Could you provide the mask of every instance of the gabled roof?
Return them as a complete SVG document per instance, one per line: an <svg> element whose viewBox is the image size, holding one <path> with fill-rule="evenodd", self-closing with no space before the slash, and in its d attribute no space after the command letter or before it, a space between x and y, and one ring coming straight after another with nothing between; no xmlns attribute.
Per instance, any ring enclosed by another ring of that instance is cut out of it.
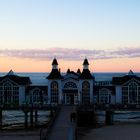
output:
<svg viewBox="0 0 140 140"><path fill-rule="evenodd" d="M71 71L67 74L72 74L78 76L78 74L73 71Z"/></svg>
<svg viewBox="0 0 140 140"><path fill-rule="evenodd" d="M52 70L48 77L45 78L50 79L63 79L63 77L61 75L60 71L57 70L59 69L52 69Z"/></svg>
<svg viewBox="0 0 140 140"><path fill-rule="evenodd" d="M137 76L133 74L134 75L126 75L122 77L113 77L112 80L112 84L117 85L121 85L132 79L136 79L136 80L140 81L140 77Z"/></svg>
<svg viewBox="0 0 140 140"><path fill-rule="evenodd" d="M134 73L131 69L128 73L128 75L134 75Z"/></svg>
<svg viewBox="0 0 140 140"><path fill-rule="evenodd" d="M68 70L66 74L65 76L64 74L64 80L71 79L75 80L79 80L79 74L74 72L75 71L70 71Z"/></svg>
<svg viewBox="0 0 140 140"><path fill-rule="evenodd" d="M46 95L48 91L48 86L41 86L35 85L37 86L30 86L27 88L27 92L31 91L32 90L38 88L36 89L40 89L40 90L45 92Z"/></svg>
<svg viewBox="0 0 140 140"><path fill-rule="evenodd" d="M79 79L74 77L64 77L63 81L68 80L72 80L70 79L74 80L79 81Z"/></svg>
<svg viewBox="0 0 140 140"><path fill-rule="evenodd" d="M7 75L15 75L13 71L14 70L10 70Z"/></svg>
<svg viewBox="0 0 140 140"><path fill-rule="evenodd" d="M31 81L29 77L24 77L15 75L13 72L14 71L8 71L10 72L6 75L2 77L0 77L0 82L1 82L5 79L7 78L16 83L19 85L24 85L31 84Z"/></svg>
<svg viewBox="0 0 140 140"><path fill-rule="evenodd" d="M107 89L112 91L112 94L115 94L115 86L95 86L97 85L93 86L94 94L96 95L99 91L99 90L103 89Z"/></svg>
<svg viewBox="0 0 140 140"><path fill-rule="evenodd" d="M89 70L90 69L83 69L83 70L80 76L79 75L79 79L95 79L93 75L92 77L92 75Z"/></svg>

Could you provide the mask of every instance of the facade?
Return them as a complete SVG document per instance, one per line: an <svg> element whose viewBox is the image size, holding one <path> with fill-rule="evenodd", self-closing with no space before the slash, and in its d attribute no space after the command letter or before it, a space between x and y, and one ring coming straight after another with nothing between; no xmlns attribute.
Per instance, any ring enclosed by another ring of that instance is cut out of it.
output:
<svg viewBox="0 0 140 140"><path fill-rule="evenodd" d="M128 74L121 77L112 77L112 81L96 81L95 77L91 73L89 69L89 64L88 59L85 59L83 63L83 68L82 73L78 68L77 72L71 71L69 68L66 73L62 75L58 67L58 63L55 57L52 63L52 70L46 78L47 84L43 85L33 85L30 77L24 77L15 75L12 70L4 76L0 77L0 105L13 105L32 104L42 105L47 104L66 104L68 105L73 104L77 105L78 104L102 104L113 105L117 104L122 105L140 105L140 78L131 71Z"/></svg>

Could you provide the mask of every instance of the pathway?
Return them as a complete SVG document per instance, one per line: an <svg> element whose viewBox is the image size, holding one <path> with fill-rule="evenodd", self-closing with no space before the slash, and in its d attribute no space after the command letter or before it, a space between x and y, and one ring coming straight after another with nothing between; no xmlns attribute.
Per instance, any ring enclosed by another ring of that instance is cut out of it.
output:
<svg viewBox="0 0 140 140"><path fill-rule="evenodd" d="M49 136L49 140L71 140L72 134L74 133L73 129L74 131L75 124L70 122L70 113L74 111L75 111L75 106L63 106L59 114L54 123L50 133Z"/></svg>

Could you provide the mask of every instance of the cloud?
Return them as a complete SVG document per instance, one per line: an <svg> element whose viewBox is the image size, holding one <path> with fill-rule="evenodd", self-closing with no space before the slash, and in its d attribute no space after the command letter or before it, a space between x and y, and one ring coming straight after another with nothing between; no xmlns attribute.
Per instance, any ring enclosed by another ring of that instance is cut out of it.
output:
<svg viewBox="0 0 140 140"><path fill-rule="evenodd" d="M131 58L140 57L140 47L135 47L129 48L123 47L125 48L120 48L112 50L99 50L81 49L77 49L59 48L41 49L21 49L23 50L15 49L1 49L0 52L0 56L6 56L20 58L25 58L39 60L52 60L52 58L56 56L57 58L65 60L80 60L86 57L89 59L104 59L121 58Z"/></svg>

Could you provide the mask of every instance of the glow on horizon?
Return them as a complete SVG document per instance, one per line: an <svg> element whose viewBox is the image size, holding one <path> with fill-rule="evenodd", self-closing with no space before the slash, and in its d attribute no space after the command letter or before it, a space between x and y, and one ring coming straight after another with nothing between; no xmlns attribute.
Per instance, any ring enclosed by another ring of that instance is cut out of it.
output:
<svg viewBox="0 0 140 140"><path fill-rule="evenodd" d="M13 71L18 72L50 72L52 68L52 64L51 66L52 61L42 61L27 59L19 59L8 57L4 58L0 57L1 67L0 72L7 72L12 69ZM134 71L135 72L140 72L140 64L139 58L132 59L130 58L125 58L121 59L117 58L119 59L114 59L108 60L110 59L104 60L95 60L93 61L89 60L90 65L89 66L90 71L94 73L95 72L128 72L130 69ZM72 70L76 72L79 67L82 72L83 67L82 64L83 64L83 60L79 61L70 61L58 60L59 66L59 67L61 70L61 72L66 72L69 67L71 71ZM136 65L139 66L139 67L135 67Z"/></svg>
<svg viewBox="0 0 140 140"><path fill-rule="evenodd" d="M5 0L0 2L0 51L3 49L8 49L12 50L19 49L25 49L29 50L31 49L66 48L96 50L104 50L120 48L140 48L140 38L139 40L140 32L140 11L139 4L140 6L140 1L136 0L68 0L19 0ZM1 68L0 70L5 72L11 69L18 72L33 72L49 72L51 69L51 60L42 61L30 58L23 59L18 57L3 56L0 52L0 64ZM120 71L127 72L130 68L136 71L140 71L140 57L139 53L136 57L132 57L103 59L96 60L92 59L90 60L92 64L90 65L91 71L102 72L116 72ZM69 61L66 58L59 60L61 71L66 71L68 67L76 71L78 67L82 70L82 64L83 60ZM75 56L71 56L72 58Z"/></svg>

